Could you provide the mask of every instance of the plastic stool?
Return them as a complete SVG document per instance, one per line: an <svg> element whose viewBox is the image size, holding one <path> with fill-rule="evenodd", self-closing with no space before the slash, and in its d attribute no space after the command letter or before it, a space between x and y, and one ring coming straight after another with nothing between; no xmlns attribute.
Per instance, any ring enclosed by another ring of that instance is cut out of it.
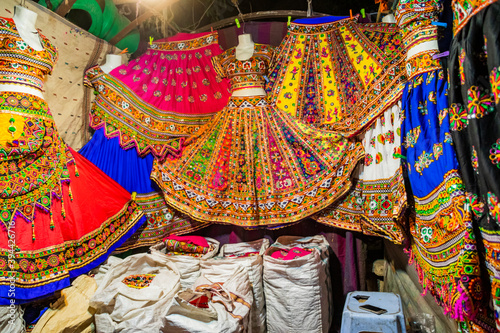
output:
<svg viewBox="0 0 500 333"><path fill-rule="evenodd" d="M399 295L393 293L377 292L371 292L355 291L348 294L343 312L342 320L341 333L377 332L384 333L406 333L405 321L402 309L401 300ZM359 306L369 304L387 310L387 312L379 315L359 308ZM365 301L358 301L355 296L369 296Z"/></svg>

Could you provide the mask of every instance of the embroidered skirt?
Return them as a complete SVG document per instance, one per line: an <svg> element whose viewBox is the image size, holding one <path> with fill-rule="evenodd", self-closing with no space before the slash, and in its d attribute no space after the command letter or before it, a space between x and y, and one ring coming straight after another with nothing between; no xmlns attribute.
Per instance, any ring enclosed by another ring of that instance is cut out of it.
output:
<svg viewBox="0 0 500 333"><path fill-rule="evenodd" d="M412 238L410 261L415 263L423 289L430 292L450 316L458 321L474 318L479 303L482 298L482 285L479 268L479 262L470 214L465 201L465 193L454 148L450 128L449 106L447 98L447 82L442 69L416 75L406 84L402 101L403 118L402 125L402 154L405 158L414 201L416 215L410 226Z"/></svg>
<svg viewBox="0 0 500 333"><path fill-rule="evenodd" d="M400 220L401 216L405 209L407 200L400 160L400 118L401 102L386 110L366 132L362 141L365 151L364 164L360 165L356 171L355 185L344 199L338 201L314 217L319 222L336 227L351 230L362 232L369 235L384 237L400 245L405 237Z"/></svg>
<svg viewBox="0 0 500 333"><path fill-rule="evenodd" d="M454 37L450 51L450 90L449 94L451 127L451 133L460 165L468 201L473 213L473 221L478 225L482 235L486 265L491 281L491 289L495 310L496 326L500 331L500 162L500 47L498 43L500 32L500 3L496 2L484 8L488 3L484 1L478 1L477 14L467 18L467 23L463 25L456 23L457 27L462 27ZM456 4L455 15L460 14L460 7Z"/></svg>
<svg viewBox="0 0 500 333"><path fill-rule="evenodd" d="M119 144L119 138L108 139L104 133L104 129L99 129L94 134L92 138L79 152L80 153L128 191L137 193L135 200L147 218L146 223L116 251L121 252L135 248L154 245L170 234L181 235L201 228L209 224L194 221L184 216L167 205L160 189L150 178L154 157L150 154L140 157L135 149L123 150Z"/></svg>
<svg viewBox="0 0 500 333"><path fill-rule="evenodd" d="M362 145L334 133L313 129L289 115L274 108L262 97L232 97L227 107L217 114L195 135L187 140L181 157L168 159L162 162L155 160L151 176L163 190L167 203L197 220L226 223L249 227L278 225L298 221L326 207L348 191L351 186L351 172L363 155Z"/></svg>
<svg viewBox="0 0 500 333"><path fill-rule="evenodd" d="M188 40L165 42L155 42L145 54L126 65L120 66L107 75L97 65L87 70L85 83L95 89L97 95L90 114L90 126L95 129L104 128L107 137L119 137L121 147L125 149L135 148L141 157L149 153L162 160L168 154L177 154L184 139L198 130L200 126L209 120L212 115L226 106L230 94L228 81L217 77L210 59L222 51L217 42L217 33L193 34L180 34L177 38L192 38Z"/></svg>
<svg viewBox="0 0 500 333"><path fill-rule="evenodd" d="M108 255L134 233L145 222L141 218L143 214L129 193L83 157L66 146L59 136L46 102L34 95L4 92L0 94L0 120L4 129L0 136L0 148L2 152L0 159L0 215L3 227L0 233L0 304L8 304L13 298L18 304L48 295L70 285L70 279L85 273L106 260ZM10 122L15 128L12 134L7 131Z"/></svg>
<svg viewBox="0 0 500 333"><path fill-rule="evenodd" d="M351 136L360 132L400 98L404 81L404 56L401 39L396 25L383 23L379 24L358 24L356 18L346 18L338 20L332 16L325 24L325 18L299 20L291 23L287 34L277 50L269 77L268 92L273 103L281 110L301 119L308 124L335 131L345 136Z"/></svg>

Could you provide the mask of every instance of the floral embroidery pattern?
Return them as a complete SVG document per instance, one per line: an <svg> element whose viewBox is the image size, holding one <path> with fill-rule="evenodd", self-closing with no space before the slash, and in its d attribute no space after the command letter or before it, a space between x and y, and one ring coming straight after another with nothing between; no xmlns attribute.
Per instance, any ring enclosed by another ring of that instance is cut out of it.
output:
<svg viewBox="0 0 500 333"><path fill-rule="evenodd" d="M422 228L421 229L421 239L426 243L428 243L432 238L433 233L433 229L429 227L424 227Z"/></svg>
<svg viewBox="0 0 500 333"><path fill-rule="evenodd" d="M500 101L500 69L499 71L500 66L493 68L493 69L490 74L490 81L493 97L494 95L495 102L497 105Z"/></svg>
<svg viewBox="0 0 500 333"><path fill-rule="evenodd" d="M364 165L366 166L370 166L372 164L373 160L373 159L372 155L368 154L366 154L365 157Z"/></svg>
<svg viewBox="0 0 500 333"><path fill-rule="evenodd" d="M478 159L477 152L474 146L472 146L472 150L471 163L473 168L477 175L478 173L479 175L478 166Z"/></svg>
<svg viewBox="0 0 500 333"><path fill-rule="evenodd" d="M489 157L491 161L496 167L500 169L500 137L492 146L492 147L490 150L490 155Z"/></svg>
<svg viewBox="0 0 500 333"><path fill-rule="evenodd" d="M122 280L122 284L123 283L129 287L134 288L140 289L144 288L149 287L153 280L156 275L157 274L134 274L136 275L131 275L126 277Z"/></svg>
<svg viewBox="0 0 500 333"><path fill-rule="evenodd" d="M433 153L436 161L438 160L441 155L443 155L443 147L442 143L435 143L433 146Z"/></svg>
<svg viewBox="0 0 500 333"><path fill-rule="evenodd" d="M416 144L418 140L419 136L421 132L421 128L422 127L418 126L413 129L409 131L408 132L405 139L405 143L404 144L406 148L413 148Z"/></svg>
<svg viewBox="0 0 500 333"><path fill-rule="evenodd" d="M490 192L488 192L488 197L487 201L489 210L489 215L495 219L497 223L500 223L500 204L496 195Z"/></svg>
<svg viewBox="0 0 500 333"><path fill-rule="evenodd" d="M470 119L475 118L479 119L493 111L494 111L492 96L486 93L476 86L471 86L468 91L468 106L467 104L468 112L468 118Z"/></svg>
<svg viewBox="0 0 500 333"><path fill-rule="evenodd" d="M448 114L448 108L445 108L440 110L438 116L439 122L439 126L442 126L443 121L446 117Z"/></svg>
<svg viewBox="0 0 500 333"><path fill-rule="evenodd" d="M464 107L460 104L453 103L450 107L450 126L451 130L455 131L459 131L466 127L467 127L467 112Z"/></svg>
<svg viewBox="0 0 500 333"><path fill-rule="evenodd" d="M466 195L466 202L470 207L472 211L477 218L479 218L483 215L484 211L484 202L480 201L477 195L468 192Z"/></svg>
<svg viewBox="0 0 500 333"><path fill-rule="evenodd" d="M424 150L421 155L418 157L418 161L416 162L414 166L416 171L421 175L422 175L422 171L426 168L428 168L432 162L434 162L432 153L426 153Z"/></svg>

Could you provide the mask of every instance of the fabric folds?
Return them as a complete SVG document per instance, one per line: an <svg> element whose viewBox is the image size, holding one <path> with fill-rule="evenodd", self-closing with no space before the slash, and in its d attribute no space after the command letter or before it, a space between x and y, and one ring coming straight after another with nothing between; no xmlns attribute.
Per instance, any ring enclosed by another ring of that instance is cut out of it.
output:
<svg viewBox="0 0 500 333"><path fill-rule="evenodd" d="M268 91L271 100L277 108L314 126L335 131L345 136L352 136L360 133L388 108L394 104L401 95L405 77L403 65L404 55L401 38L395 24L359 24L356 18L344 18L330 17L329 21L314 19L304 19L291 23L287 34L276 52L269 75Z"/></svg>

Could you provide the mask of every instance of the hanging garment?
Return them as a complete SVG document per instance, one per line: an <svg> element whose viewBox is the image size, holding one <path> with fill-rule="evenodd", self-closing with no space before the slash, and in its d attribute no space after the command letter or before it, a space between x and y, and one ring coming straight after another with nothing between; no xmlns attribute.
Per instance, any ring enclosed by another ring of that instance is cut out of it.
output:
<svg viewBox="0 0 500 333"><path fill-rule="evenodd" d="M134 147L140 156L150 153L159 159L164 159L167 153L175 154L179 152L180 145L184 139L194 133L216 113L226 105L229 97L228 81L217 77L210 60L212 56L220 54L222 50L217 42L217 33L203 33L201 34L179 34L165 41L154 42L145 54L126 65L119 66L105 76L97 66L88 70L87 75L97 91L96 101L90 113L90 126L96 129L105 128L107 137L119 137L121 148L126 149Z"/></svg>
<svg viewBox="0 0 500 333"><path fill-rule="evenodd" d="M154 245L167 235L174 234L184 234L202 228L208 224L194 221L188 218L166 205L165 200L157 185L149 179L153 164L154 157L151 153L141 158L135 149L123 150L119 144L119 138L106 138L103 129L99 129L94 134L92 138L79 152L112 178L129 191L138 193L135 198L136 202L147 218L144 226L135 233L120 247L116 251L121 252L135 248Z"/></svg>
<svg viewBox="0 0 500 333"><path fill-rule="evenodd" d="M106 259L109 253L119 246L141 226L143 214L129 193L87 160L67 146L60 138L48 106L44 100L32 94L3 91L0 95L0 119L3 129L0 133L0 149L2 153L0 159L0 217L4 227L0 233L0 304L9 304L11 299L21 303L45 296L70 285L70 279L88 271ZM40 34L44 50L36 51L23 41L12 20L1 18L0 23L0 70L3 84L18 84L41 91L44 77L51 72L57 58L57 51L47 38ZM11 284L15 286L13 293Z"/></svg>
<svg viewBox="0 0 500 333"><path fill-rule="evenodd" d="M479 228L484 249L484 255L491 282L491 294L495 310L496 327L500 331L500 246L500 77L500 47L498 42L500 38L500 4L496 1L464 1L453 1L454 19L454 36L450 50L450 91L448 97L450 104L451 133L460 165L466 193L468 205L472 208L474 222Z"/></svg>
<svg viewBox="0 0 500 333"><path fill-rule="evenodd" d="M403 66L404 56L401 46L402 42L395 24L365 24L357 23L357 18L332 17L295 20L291 24L287 34L276 53L269 76L270 81L267 88L271 100L277 108L292 115L311 125L335 131L345 136L351 136L360 132L400 98L405 77Z"/></svg>
<svg viewBox="0 0 500 333"><path fill-rule="evenodd" d="M384 237L397 244L401 244L405 236L400 220L406 206L407 200L403 179L403 174L400 161L401 152L400 127L400 119L401 103L398 102L383 113L368 129L363 136L362 142L365 150L364 164L359 165L354 173L355 184L347 196L327 208L314 217L319 222L339 228L361 232L368 235Z"/></svg>
<svg viewBox="0 0 500 333"><path fill-rule="evenodd" d="M87 69L84 82L95 89L96 95L90 114L90 126L97 130L92 139L79 152L100 168L108 175L128 190L138 192L136 200L147 217L147 224L127 241L118 251L123 251L139 247L154 245L167 235L188 233L203 227L208 224L191 220L167 206L159 188L149 178L152 168L154 158L162 159L168 154L178 154L180 146L185 137L193 133L216 112L223 108L228 99L228 82L217 77L209 57L222 53L215 33L180 34L163 41L154 42L147 53L128 64L118 67L109 74L105 74L98 65Z"/></svg>
<svg viewBox="0 0 500 333"><path fill-rule="evenodd" d="M347 191L351 187L350 175L356 164L363 157L362 144L350 141L335 133L313 129L269 104L264 96L233 97L229 100L228 106L218 113L199 131L187 140L181 157L155 162L151 176L162 189L168 204L198 220L227 223L248 227L279 225L300 220L326 207ZM236 60L234 47L212 59L220 76L231 78L232 90L264 87L268 65L273 53L272 48L266 45L255 44L254 54L247 60Z"/></svg>
<svg viewBox="0 0 500 333"><path fill-rule="evenodd" d="M465 201L464 189L450 131L449 105L447 98L448 85L439 60L432 57L439 52L437 41L437 27L430 22L437 21L440 5L438 0L418 1L400 1L396 14L396 19L400 27L407 53L406 65L409 78L404 90L402 101L402 111L401 144L413 196L416 215L410 221L411 244L410 261L415 264L424 291L429 291L450 317L460 322L474 321L481 309L482 289L479 262L470 214Z"/></svg>

